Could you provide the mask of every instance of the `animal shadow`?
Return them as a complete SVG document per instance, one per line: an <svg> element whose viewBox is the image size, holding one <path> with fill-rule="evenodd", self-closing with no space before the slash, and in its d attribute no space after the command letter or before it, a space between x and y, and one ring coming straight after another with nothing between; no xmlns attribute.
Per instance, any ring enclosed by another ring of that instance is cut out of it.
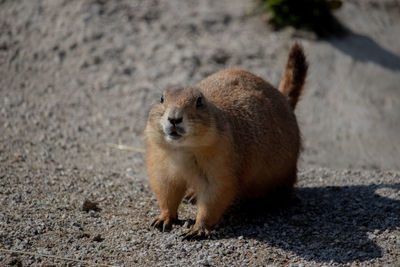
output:
<svg viewBox="0 0 400 267"><path fill-rule="evenodd" d="M327 39L326 41L330 43L334 47L339 50L353 58L354 60L359 61L365 63L372 62L390 70L396 71L400 70L400 56L394 53L383 47L370 37L354 32L347 28L345 28L347 34L342 38L337 38Z"/></svg>
<svg viewBox="0 0 400 267"><path fill-rule="evenodd" d="M400 200L380 196L377 191L381 189L400 190L400 184L383 184L377 185L333 186L325 187L304 187L296 189L295 197L289 202L284 203L278 198L271 198L263 204L253 202L242 202L227 212L225 217L217 228L221 238L242 236L246 239L255 239L267 243L271 246L277 247L293 253L308 260L322 263L326 262L347 263L357 261L366 261L383 256L383 250L373 240L374 232L379 231L392 230L400 227Z"/></svg>

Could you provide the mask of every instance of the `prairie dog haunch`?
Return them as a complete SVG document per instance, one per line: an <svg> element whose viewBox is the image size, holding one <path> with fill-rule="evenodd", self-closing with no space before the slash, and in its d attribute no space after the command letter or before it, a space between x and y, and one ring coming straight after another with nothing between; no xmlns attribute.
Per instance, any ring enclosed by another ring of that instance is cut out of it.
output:
<svg viewBox="0 0 400 267"><path fill-rule="evenodd" d="M212 227L217 223L228 206L237 198L253 198L262 197L275 190L282 189L291 191L296 181L297 173L297 164L300 148L300 134L294 111L304 85L308 66L302 47L296 43L291 49L281 82L278 90L260 77L241 69L229 69L220 71L206 78L193 87L187 88L170 88L164 91L159 103L153 106L150 112L145 132L146 140L146 161L150 184L157 198L161 213L151 225L162 230L169 230L178 219L177 209L185 194L189 189L197 198L197 214L195 226L184 237L188 239L207 235Z"/></svg>

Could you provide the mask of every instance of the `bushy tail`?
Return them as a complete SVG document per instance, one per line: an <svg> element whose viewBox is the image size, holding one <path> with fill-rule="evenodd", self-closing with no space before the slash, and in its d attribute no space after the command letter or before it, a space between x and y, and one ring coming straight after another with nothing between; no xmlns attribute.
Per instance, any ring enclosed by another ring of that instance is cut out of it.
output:
<svg viewBox="0 0 400 267"><path fill-rule="evenodd" d="M287 97L289 103L293 110L294 110L301 94L304 86L308 68L308 64L306 60L302 46L297 43L295 43L291 49L286 66L285 70L282 77L279 87L280 92Z"/></svg>

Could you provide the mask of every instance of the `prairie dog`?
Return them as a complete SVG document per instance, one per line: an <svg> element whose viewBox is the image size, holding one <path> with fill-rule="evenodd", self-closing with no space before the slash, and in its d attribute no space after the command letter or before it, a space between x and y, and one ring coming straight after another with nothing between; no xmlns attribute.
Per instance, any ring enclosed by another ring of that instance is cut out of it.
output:
<svg viewBox="0 0 400 267"><path fill-rule="evenodd" d="M302 47L296 43L291 49L285 70L278 90L260 77L241 69L229 69L220 71L206 78L193 87L187 88L170 88L164 91L159 103L153 106L150 112L145 132L146 140L146 161L150 185L156 196L161 213L151 225L163 231L171 229L172 225L178 221L177 208L188 190L195 194L197 203L197 215L195 224L183 238L189 239L208 235L210 229L217 223L228 206L237 198L255 198L264 196L270 192L279 189L291 191L296 181L298 159L300 147L300 134L294 111L305 82L308 66Z"/></svg>

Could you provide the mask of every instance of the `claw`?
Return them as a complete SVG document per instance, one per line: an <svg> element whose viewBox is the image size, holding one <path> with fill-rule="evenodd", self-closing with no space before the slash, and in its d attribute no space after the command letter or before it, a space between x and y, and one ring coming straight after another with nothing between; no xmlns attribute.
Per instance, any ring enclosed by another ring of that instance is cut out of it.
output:
<svg viewBox="0 0 400 267"><path fill-rule="evenodd" d="M151 223L151 227L157 228L159 230L163 232L168 232L172 229L172 225L175 224L181 224L181 221L177 219L166 219L158 217Z"/></svg>
<svg viewBox="0 0 400 267"><path fill-rule="evenodd" d="M187 241L194 240L199 240L207 238L211 235L211 233L208 229L204 228L196 229L192 228L190 231L179 236L182 237L182 240L189 240Z"/></svg>
<svg viewBox="0 0 400 267"><path fill-rule="evenodd" d="M166 220L164 220L157 218L151 224L151 226L158 229L163 232L170 231L172 227L172 223Z"/></svg>
<svg viewBox="0 0 400 267"><path fill-rule="evenodd" d="M188 199L189 200L187 201L193 205L195 205L197 201L197 199L195 195L193 195Z"/></svg>
<svg viewBox="0 0 400 267"><path fill-rule="evenodd" d="M154 219L151 224L152 227L157 227L155 225L157 224L158 220L159 219Z"/></svg>
<svg viewBox="0 0 400 267"><path fill-rule="evenodd" d="M196 194L193 190L189 190L184 197L184 200L189 203L192 204L196 204L197 199Z"/></svg>
<svg viewBox="0 0 400 267"><path fill-rule="evenodd" d="M172 224L168 224L164 223L162 228L162 232L170 231L172 228Z"/></svg>

